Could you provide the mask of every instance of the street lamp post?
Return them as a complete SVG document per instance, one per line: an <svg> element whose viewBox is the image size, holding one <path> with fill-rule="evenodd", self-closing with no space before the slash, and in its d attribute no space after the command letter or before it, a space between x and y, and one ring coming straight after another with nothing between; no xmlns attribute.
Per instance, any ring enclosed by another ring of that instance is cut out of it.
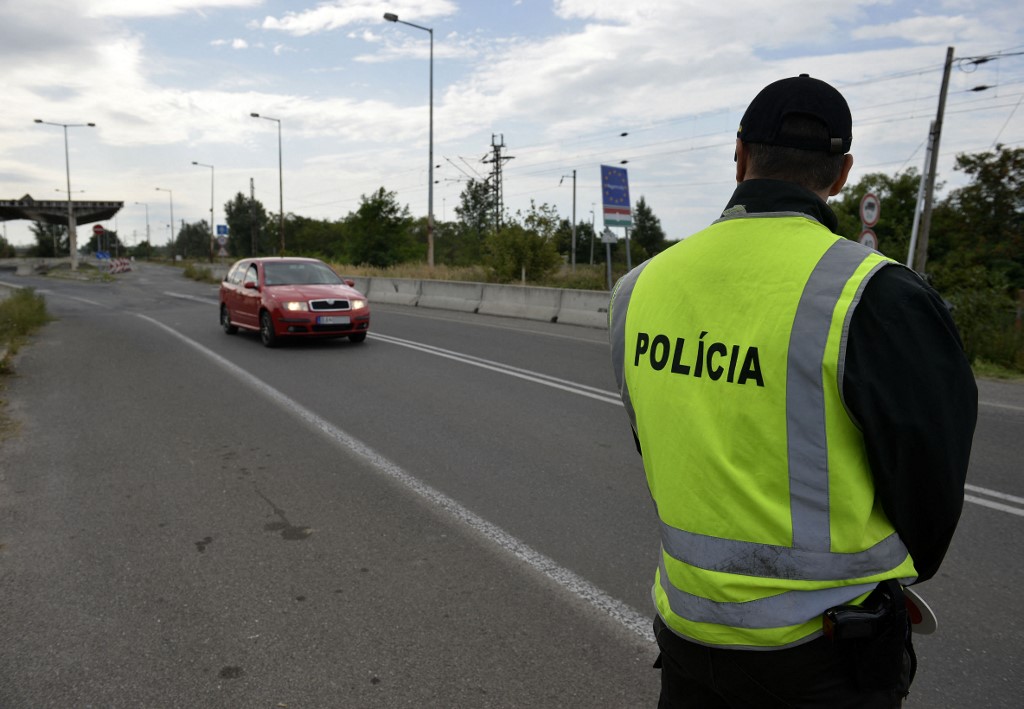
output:
<svg viewBox="0 0 1024 709"><path fill-rule="evenodd" d="M434 244L433 187L434 183L433 176L433 54L433 29L414 24L406 21L399 20L397 14L391 13L385 13L383 17L386 21L404 24L428 32L430 37L429 89L429 118L428 181L428 216L427 227L428 249L428 268L434 268Z"/></svg>
<svg viewBox="0 0 1024 709"><path fill-rule="evenodd" d="M78 264L76 225L72 201L71 191L69 157L67 128L72 127L95 127L95 123L91 122L83 124L68 124L49 122L34 118L35 123L62 127L64 131L66 166L67 188L68 222L69 244L72 270L77 270Z"/></svg>
<svg viewBox="0 0 1024 709"><path fill-rule="evenodd" d="M283 194L282 142L281 131L281 120L253 112L249 116L256 118L261 118L276 122L278 129L279 165L279 240L280 244L279 251L279 255L284 255L285 244L284 231Z"/></svg>
<svg viewBox="0 0 1024 709"><path fill-rule="evenodd" d="M210 219L210 231L209 254L209 262L212 263L214 259L214 177L215 171L213 165L200 163L192 160L192 165L203 167L208 167L211 171L211 196Z"/></svg>
<svg viewBox="0 0 1024 709"><path fill-rule="evenodd" d="M575 273L576 267L576 174L577 172L575 168L572 173L573 187L572 225L571 264L572 273ZM560 185L567 176L563 176L560 180Z"/></svg>
<svg viewBox="0 0 1024 709"><path fill-rule="evenodd" d="M156 191L166 191L169 195L170 217L171 222L170 227L169 254L173 263L174 260L174 250L173 246L174 242L174 227L173 204L173 194L172 189L156 187Z"/></svg>
<svg viewBox="0 0 1024 709"><path fill-rule="evenodd" d="M151 245L150 236L150 227L148 205L149 204L145 203L135 202L136 205L144 206L146 215L146 242Z"/></svg>

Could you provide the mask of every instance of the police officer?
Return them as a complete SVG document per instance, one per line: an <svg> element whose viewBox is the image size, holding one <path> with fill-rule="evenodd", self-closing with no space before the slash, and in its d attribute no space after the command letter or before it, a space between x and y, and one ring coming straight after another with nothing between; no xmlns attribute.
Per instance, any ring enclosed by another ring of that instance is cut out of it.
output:
<svg viewBox="0 0 1024 709"><path fill-rule="evenodd" d="M956 329L942 300L914 271L835 233L837 219L825 202L843 188L851 167L852 118L845 98L830 85L805 74L771 83L755 97L742 118L735 147L737 188L719 220L635 268L615 285L609 315L613 366L660 522L662 542L653 584L662 690L660 707L898 707L908 692L915 664L902 588L935 575L959 519L977 409L977 388Z"/></svg>

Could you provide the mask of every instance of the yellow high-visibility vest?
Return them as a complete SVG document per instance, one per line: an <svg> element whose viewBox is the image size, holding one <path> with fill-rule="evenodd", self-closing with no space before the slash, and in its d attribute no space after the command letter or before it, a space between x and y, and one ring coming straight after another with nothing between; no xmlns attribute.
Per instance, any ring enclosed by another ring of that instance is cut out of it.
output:
<svg viewBox="0 0 1024 709"><path fill-rule="evenodd" d="M872 250L837 236L806 215L786 213L725 218L635 268L615 285L609 312L613 364L625 407L641 445L645 473L661 524L661 555L652 590L658 612L672 630L699 643L715 646L772 649L800 643L821 634L821 613L833 606L862 600L881 579L896 578L906 585L916 577L913 561L878 502L862 435L843 402L843 371L850 318L869 279L882 267L902 267Z"/></svg>

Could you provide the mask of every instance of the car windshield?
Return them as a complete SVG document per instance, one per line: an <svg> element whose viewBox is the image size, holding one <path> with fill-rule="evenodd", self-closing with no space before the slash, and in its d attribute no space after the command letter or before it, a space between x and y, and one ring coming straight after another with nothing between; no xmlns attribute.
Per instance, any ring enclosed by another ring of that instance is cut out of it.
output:
<svg viewBox="0 0 1024 709"><path fill-rule="evenodd" d="M282 263L265 263L264 283L269 286L281 285L330 284L334 285L343 283L342 279L324 264L300 262L286 262Z"/></svg>

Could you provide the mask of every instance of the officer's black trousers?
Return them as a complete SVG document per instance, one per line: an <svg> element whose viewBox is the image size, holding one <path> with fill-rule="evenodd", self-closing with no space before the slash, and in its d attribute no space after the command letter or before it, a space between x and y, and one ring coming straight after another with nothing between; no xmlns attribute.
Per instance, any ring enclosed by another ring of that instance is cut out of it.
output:
<svg viewBox="0 0 1024 709"><path fill-rule="evenodd" d="M771 651L731 650L706 647L683 639L669 630L660 617L655 617L654 628L659 645L662 682L659 709L768 709L810 708L845 709L889 709L901 706L910 684L912 663L909 642L900 673L900 687L886 690L865 690L858 685L850 657L837 651L830 639L822 637L792 648Z"/></svg>

